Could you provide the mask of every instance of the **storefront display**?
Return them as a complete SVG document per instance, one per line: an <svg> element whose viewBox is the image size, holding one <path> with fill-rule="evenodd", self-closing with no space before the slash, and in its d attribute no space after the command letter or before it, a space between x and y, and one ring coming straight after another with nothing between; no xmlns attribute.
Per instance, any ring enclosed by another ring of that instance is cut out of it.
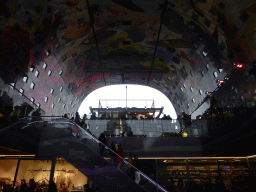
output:
<svg viewBox="0 0 256 192"><path fill-rule="evenodd" d="M15 184L15 189L20 191L22 181L28 185L30 179L34 179L36 186L35 190L38 192L44 192L48 191L49 182L52 162L51 160L20 160L17 176ZM83 191L83 187L87 182L87 177L83 175L80 171L73 166L62 158L58 158L55 165L54 178L54 182L59 192L76 192ZM9 159L11 160L0 160L0 189L1 189L5 182L5 184L13 185L13 182L18 162L18 160Z"/></svg>

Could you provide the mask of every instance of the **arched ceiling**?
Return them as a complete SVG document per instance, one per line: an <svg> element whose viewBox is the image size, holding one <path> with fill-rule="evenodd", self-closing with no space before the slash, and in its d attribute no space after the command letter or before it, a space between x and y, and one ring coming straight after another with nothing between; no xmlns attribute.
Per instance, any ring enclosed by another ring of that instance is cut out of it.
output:
<svg viewBox="0 0 256 192"><path fill-rule="evenodd" d="M26 97L35 99L35 104L40 103L43 110L49 115L53 114L60 115L66 112L74 113L88 94L100 87L115 84L134 84L147 85L163 92L170 99L178 113L182 110L191 113L205 97L205 91L212 91L217 87L216 78L222 78L231 72L233 62L244 60L253 61L255 56L254 50L255 46L254 39L255 1L242 2L238 0L141 0L42 0L38 1L26 0L2 0L0 9L1 43L0 63L1 67L0 75L3 82L8 83L15 83L15 87L19 90L22 88ZM23 77L28 77L27 81L23 81ZM37 70L39 74L37 78L35 75ZM219 77L213 76L214 71ZM30 88L33 82L35 87Z"/></svg>

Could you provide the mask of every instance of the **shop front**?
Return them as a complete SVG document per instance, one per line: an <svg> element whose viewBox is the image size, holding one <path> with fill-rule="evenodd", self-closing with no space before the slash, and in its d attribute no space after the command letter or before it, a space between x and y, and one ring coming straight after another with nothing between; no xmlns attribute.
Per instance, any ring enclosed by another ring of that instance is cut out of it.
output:
<svg viewBox="0 0 256 192"><path fill-rule="evenodd" d="M15 190L18 191L20 190L22 182L29 184L29 179L34 179L36 186L35 191L42 192L48 191L51 170L52 164L52 160L48 160L46 159L42 160L28 159L0 159L0 189L2 189L5 183L13 188L13 183L16 175L16 181L14 187ZM80 171L73 166L62 158L57 157L56 161L53 180L56 185L57 190L60 192L77 192L84 191L84 185L87 184L87 177L83 175Z"/></svg>

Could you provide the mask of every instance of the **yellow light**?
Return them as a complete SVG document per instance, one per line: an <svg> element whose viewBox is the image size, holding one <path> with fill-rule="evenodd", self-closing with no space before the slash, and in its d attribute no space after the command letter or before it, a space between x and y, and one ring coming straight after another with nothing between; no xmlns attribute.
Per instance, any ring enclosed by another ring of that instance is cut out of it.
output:
<svg viewBox="0 0 256 192"><path fill-rule="evenodd" d="M187 137L189 135L185 132L183 132L182 135L182 137Z"/></svg>
<svg viewBox="0 0 256 192"><path fill-rule="evenodd" d="M154 114L150 112L149 115L153 115Z"/></svg>

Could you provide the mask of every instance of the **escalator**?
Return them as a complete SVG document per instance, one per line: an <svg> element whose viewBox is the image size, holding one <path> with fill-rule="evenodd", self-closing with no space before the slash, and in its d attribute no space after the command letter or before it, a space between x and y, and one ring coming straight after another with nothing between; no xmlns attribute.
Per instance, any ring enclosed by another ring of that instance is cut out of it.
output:
<svg viewBox="0 0 256 192"><path fill-rule="evenodd" d="M70 120L64 118L44 117L39 119L35 121L31 121L31 118L25 118L15 124L0 131L0 145L18 150L35 154L39 157L52 156L61 156L91 180L95 182L104 191L122 192L135 191L163 191L167 191L160 186L151 179L141 172L140 171L141 179L139 184L135 183L131 178L126 175L125 169L120 170L113 166L105 159L99 155L99 144L103 144L82 128ZM110 149L105 145L105 157L109 155ZM125 164L130 164L125 160L124 160Z"/></svg>

